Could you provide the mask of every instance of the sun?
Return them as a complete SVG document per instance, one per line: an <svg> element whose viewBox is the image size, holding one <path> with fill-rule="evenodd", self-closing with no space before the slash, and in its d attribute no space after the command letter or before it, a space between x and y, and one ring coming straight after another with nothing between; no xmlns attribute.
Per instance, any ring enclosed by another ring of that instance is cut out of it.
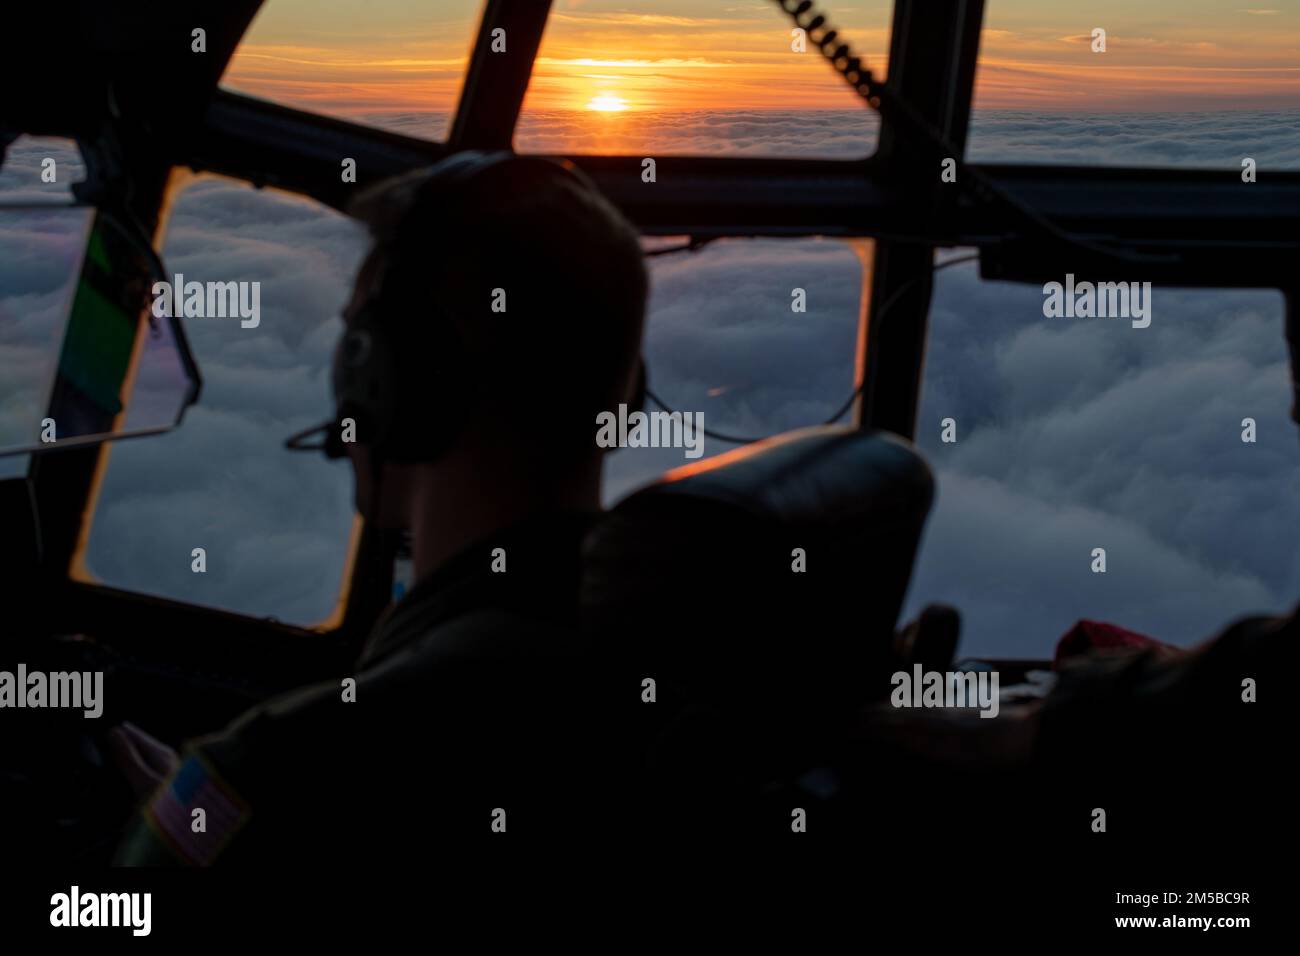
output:
<svg viewBox="0 0 1300 956"><path fill-rule="evenodd" d="M593 97L586 105L586 111L615 112L627 110L627 104L623 98L611 93L602 93Z"/></svg>

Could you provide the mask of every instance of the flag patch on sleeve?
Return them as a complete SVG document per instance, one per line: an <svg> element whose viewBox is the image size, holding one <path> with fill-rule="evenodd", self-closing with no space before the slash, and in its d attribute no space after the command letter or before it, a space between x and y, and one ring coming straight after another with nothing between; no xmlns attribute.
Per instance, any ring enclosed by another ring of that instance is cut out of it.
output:
<svg viewBox="0 0 1300 956"><path fill-rule="evenodd" d="M214 862L239 829L245 826L251 810L235 791L197 754L189 755L169 780L159 788L145 810L145 818L151 827L181 860L192 865L206 866Z"/></svg>

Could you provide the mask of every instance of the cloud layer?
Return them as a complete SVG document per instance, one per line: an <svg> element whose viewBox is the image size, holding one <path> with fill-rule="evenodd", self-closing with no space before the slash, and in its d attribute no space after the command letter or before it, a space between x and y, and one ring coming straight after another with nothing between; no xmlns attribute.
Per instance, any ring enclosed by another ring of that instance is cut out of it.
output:
<svg viewBox="0 0 1300 956"><path fill-rule="evenodd" d="M1260 171L1300 169L1300 110L1235 110L1177 113L1123 112L1047 112L975 108L968 140L968 159L978 162L1239 169L1243 157L1255 158ZM858 109L812 110L696 110L658 113L646 111L606 114L567 110L524 110L514 141L519 151L558 154L612 154L646 156L713 155L857 159L875 152L879 117L865 107ZM367 123L409 135L430 137L445 124L445 114L430 112L390 112L367 115Z"/></svg>

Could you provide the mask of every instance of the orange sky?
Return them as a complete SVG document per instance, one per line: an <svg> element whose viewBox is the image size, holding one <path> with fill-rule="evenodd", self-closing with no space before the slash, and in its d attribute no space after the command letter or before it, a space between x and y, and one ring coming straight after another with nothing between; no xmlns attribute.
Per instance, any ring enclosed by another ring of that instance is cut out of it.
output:
<svg viewBox="0 0 1300 956"><path fill-rule="evenodd" d="M1065 0L988 0L976 94L976 107L1066 110L1157 110L1300 107L1300 5L1248 7L1208 0L1096 0L1085 7ZM791 53L789 24L769 0L556 0L524 108L622 111L706 108L850 108L855 98L814 52ZM383 110L450 110L457 99L470 40L479 18L479 0L379 0L362 8L313 0L268 0L223 80L228 87L303 108L344 115ZM892 4L879 0L845 0L823 4L831 19L873 66L884 69ZM1096 26L1108 30L1105 54L1091 52L1090 32Z"/></svg>

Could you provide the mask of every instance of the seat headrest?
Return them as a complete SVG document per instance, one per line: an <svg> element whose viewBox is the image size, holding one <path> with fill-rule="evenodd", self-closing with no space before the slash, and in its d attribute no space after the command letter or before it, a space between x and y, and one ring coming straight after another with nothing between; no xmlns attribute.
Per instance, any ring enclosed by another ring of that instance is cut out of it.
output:
<svg viewBox="0 0 1300 956"><path fill-rule="evenodd" d="M886 661L922 529L933 497L933 477L925 462L906 441L890 434L822 425L798 431L670 472L624 500L602 519L586 541L582 602L584 620L607 641L623 642L643 663L714 695L739 680L752 682L744 694L773 681L782 693L828 691L827 679L865 680Z"/></svg>
<svg viewBox="0 0 1300 956"><path fill-rule="evenodd" d="M934 484L928 466L905 440L886 432L867 432L843 426L818 426L795 431L669 472L625 501L621 507L630 507L652 497L679 495L730 505L789 524L828 525L858 519L904 503L916 505L918 491L925 494L924 508L928 509Z"/></svg>

